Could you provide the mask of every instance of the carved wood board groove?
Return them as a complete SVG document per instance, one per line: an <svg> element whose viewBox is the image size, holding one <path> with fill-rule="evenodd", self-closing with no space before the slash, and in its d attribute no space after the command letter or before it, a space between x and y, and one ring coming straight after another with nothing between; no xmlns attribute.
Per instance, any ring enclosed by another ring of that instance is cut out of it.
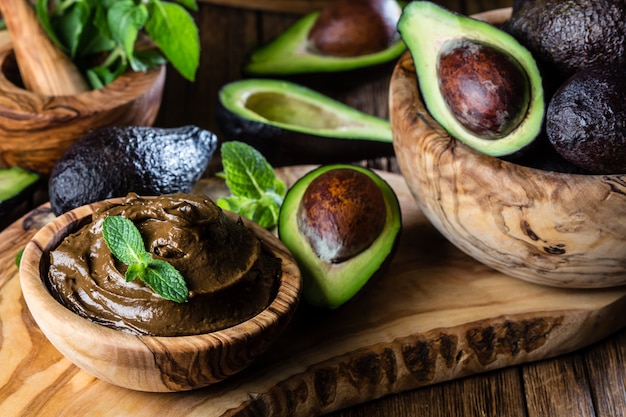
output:
<svg viewBox="0 0 626 417"><path fill-rule="evenodd" d="M268 354L251 368L224 382L202 390L170 394L143 393L116 387L96 379L64 359L39 331L24 303L14 262L15 256L40 226L52 218L46 205L29 213L0 234L0 406L3 416L42 415L154 416L158 413L191 416L309 416L323 414L386 395L490 370L552 357L587 346L621 328L626 310L626 288L595 290L564 290L535 285L511 278L482 265L462 253L445 240L427 221L417 207L400 175L380 172L397 192L402 207L404 228L398 250L386 274L372 283L355 299L338 310L330 312L315 311L303 305L290 328ZM195 190L215 197L223 191L223 185L212 179L203 179ZM312 167L290 167L278 171L289 185Z"/></svg>

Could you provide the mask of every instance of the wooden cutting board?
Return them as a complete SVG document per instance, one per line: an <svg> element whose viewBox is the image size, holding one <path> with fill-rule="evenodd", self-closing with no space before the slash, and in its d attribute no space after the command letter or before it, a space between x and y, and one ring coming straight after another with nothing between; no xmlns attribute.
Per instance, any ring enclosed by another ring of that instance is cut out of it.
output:
<svg viewBox="0 0 626 417"><path fill-rule="evenodd" d="M196 416L309 416L322 414L394 393L494 369L555 356L586 346L622 328L626 311L626 288L595 290L565 290L539 286L508 277L482 265L462 253L445 240L427 221L416 206L401 175L381 173L394 188L400 200L403 214L403 232L397 253L386 274L366 288L359 296L336 311L317 311L303 304L294 322L275 346L255 365L223 383L193 392L158 394L126 390L98 380L71 364L47 341L33 321L23 300L14 260L17 253L37 230L52 218L47 204L35 210L0 233L0 409L3 416L44 415L151 416L159 415ZM201 180L196 190L216 196L225 191L218 179ZM280 175L290 184L312 167L293 167L279 170Z"/></svg>

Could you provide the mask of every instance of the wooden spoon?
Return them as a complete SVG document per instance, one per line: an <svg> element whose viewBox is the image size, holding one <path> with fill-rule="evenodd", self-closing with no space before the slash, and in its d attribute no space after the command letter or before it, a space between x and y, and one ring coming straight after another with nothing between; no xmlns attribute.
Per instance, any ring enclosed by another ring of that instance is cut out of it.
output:
<svg viewBox="0 0 626 417"><path fill-rule="evenodd" d="M44 95L55 96L72 95L86 91L90 88L74 64L47 35L41 26L31 5L27 0L0 0L0 12L4 18L11 38L21 76L25 86L30 91Z"/></svg>

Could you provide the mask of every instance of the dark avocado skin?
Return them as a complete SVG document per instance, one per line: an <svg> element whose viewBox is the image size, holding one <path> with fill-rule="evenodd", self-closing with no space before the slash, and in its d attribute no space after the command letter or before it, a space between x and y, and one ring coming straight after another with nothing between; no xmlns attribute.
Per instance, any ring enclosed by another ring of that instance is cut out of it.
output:
<svg viewBox="0 0 626 417"><path fill-rule="evenodd" d="M217 138L213 133L195 126L187 126L172 128L160 128L139 126L105 127L90 131L67 150L52 170L49 182L49 196L53 212L57 215L86 204L110 198L124 196L130 192L134 192L140 195L156 195L180 192L189 192L205 171L217 146Z"/></svg>
<svg viewBox="0 0 626 417"><path fill-rule="evenodd" d="M272 166L280 166L304 164L323 164L346 163L382 157L390 157L394 155L393 143L389 142L381 142L363 139L347 139L326 137L283 129L279 127L251 120L230 111L219 101L216 107L216 119L224 140L235 140L247 143L262 153Z"/></svg>
<svg viewBox="0 0 626 417"><path fill-rule="evenodd" d="M515 37L532 52L539 64L548 73L553 70L564 79L578 71L593 65L606 64L626 64L626 6L622 0L516 0L513 5L512 17L501 28ZM578 39L586 38L586 45L581 45Z"/></svg>
<svg viewBox="0 0 626 417"><path fill-rule="evenodd" d="M622 67L610 66L598 66L576 73L559 88L548 105L546 128L547 135L554 148L568 161L592 173L601 174L617 174L626 173L626 101L626 73Z"/></svg>

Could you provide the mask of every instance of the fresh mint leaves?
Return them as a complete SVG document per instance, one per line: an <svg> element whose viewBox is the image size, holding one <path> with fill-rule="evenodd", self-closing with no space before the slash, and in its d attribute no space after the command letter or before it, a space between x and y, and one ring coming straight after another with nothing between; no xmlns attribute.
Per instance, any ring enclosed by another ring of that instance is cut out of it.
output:
<svg viewBox="0 0 626 417"><path fill-rule="evenodd" d="M218 198L217 205L222 208L236 213L255 222L261 226L269 229L277 224L279 211L286 193L286 184L276 176L274 170L261 153L249 145L236 141L226 141L221 146L221 155L224 172L219 174L225 181L232 195L228 197Z"/></svg>
<svg viewBox="0 0 626 417"><path fill-rule="evenodd" d="M122 216L108 216L103 220L102 231L105 242L115 257L128 266L125 276L126 281L131 281L138 277L143 281L154 291L162 297L169 300L181 303L188 301L188 289L185 281L181 274L168 262L153 258L151 253L146 251L142 237L139 231L132 221Z"/></svg>
<svg viewBox="0 0 626 417"><path fill-rule="evenodd" d="M169 61L178 72L188 80L193 81L199 64L200 44L198 31L193 18L188 10L198 10L196 0L37 0L36 11L39 20L49 37L65 51L84 74L94 88L102 88L130 69L134 71L144 71ZM140 33L145 33L160 50L143 50L137 47ZM101 64L93 65L94 57L105 56Z"/></svg>

